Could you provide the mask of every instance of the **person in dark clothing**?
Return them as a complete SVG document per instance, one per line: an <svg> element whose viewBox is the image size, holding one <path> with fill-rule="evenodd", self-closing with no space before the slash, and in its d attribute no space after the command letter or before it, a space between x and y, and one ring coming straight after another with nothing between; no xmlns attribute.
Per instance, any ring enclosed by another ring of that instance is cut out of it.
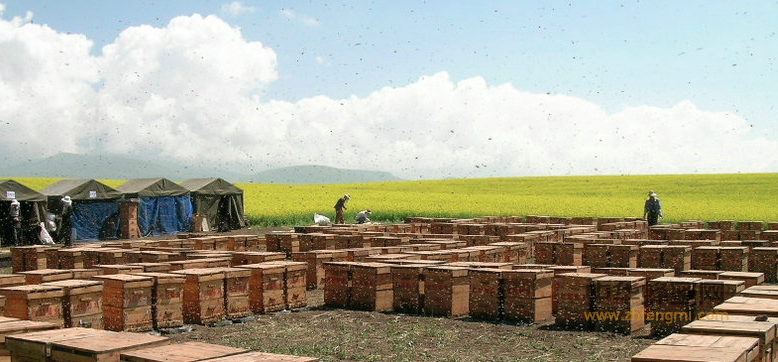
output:
<svg viewBox="0 0 778 362"><path fill-rule="evenodd" d="M649 191L648 194L649 198L645 202L644 211L644 215L643 217L647 219L649 227L658 224L659 218L663 218L662 209L660 199L656 198L657 194L653 191Z"/></svg>
<svg viewBox="0 0 778 362"><path fill-rule="evenodd" d="M336 212L336 216L335 221L336 224L341 224L345 223L344 218L344 212L347 208L347 204L350 199L350 195L346 194L342 198L338 199L334 207Z"/></svg>
<svg viewBox="0 0 778 362"><path fill-rule="evenodd" d="M12 199L10 206L9 215L12 227L11 242L13 246L19 246L23 239L22 230L21 206L18 200Z"/></svg>
<svg viewBox="0 0 778 362"><path fill-rule="evenodd" d="M60 219L60 226L58 229L58 241L66 247L72 246L72 210L72 202L70 196L65 196L62 200L62 207Z"/></svg>

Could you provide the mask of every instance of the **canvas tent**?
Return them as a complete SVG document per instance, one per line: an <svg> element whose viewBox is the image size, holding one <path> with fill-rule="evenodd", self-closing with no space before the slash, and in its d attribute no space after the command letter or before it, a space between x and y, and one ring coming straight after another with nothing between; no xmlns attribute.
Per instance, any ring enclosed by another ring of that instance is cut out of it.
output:
<svg viewBox="0 0 778 362"><path fill-rule="evenodd" d="M125 199L138 199L138 225L142 236L156 236L173 234L189 230L192 207L189 190L165 178L143 178L128 181L117 188L122 194Z"/></svg>
<svg viewBox="0 0 778 362"><path fill-rule="evenodd" d="M81 241L88 240L92 241L112 238L117 235L119 206L118 201L121 196L120 192L104 184L92 179L73 179L60 181L45 188L40 192L48 197L48 210L59 215L62 205L61 198L67 195L71 197L73 208L73 220L74 240Z"/></svg>
<svg viewBox="0 0 778 362"><path fill-rule="evenodd" d="M12 223L9 213L12 199L19 201L23 228L22 242L30 244L37 242L38 238L37 227L41 221L45 220L46 210L46 196L31 189L13 180L8 179L0 180L0 221L2 224L0 227L0 238L5 246L12 238Z"/></svg>
<svg viewBox="0 0 778 362"><path fill-rule="evenodd" d="M244 215L243 190L228 182L220 178L200 178L196 179L189 179L180 184L191 192L192 204L194 213L205 215L210 227L218 231L226 231L243 228L246 224L243 217Z"/></svg>

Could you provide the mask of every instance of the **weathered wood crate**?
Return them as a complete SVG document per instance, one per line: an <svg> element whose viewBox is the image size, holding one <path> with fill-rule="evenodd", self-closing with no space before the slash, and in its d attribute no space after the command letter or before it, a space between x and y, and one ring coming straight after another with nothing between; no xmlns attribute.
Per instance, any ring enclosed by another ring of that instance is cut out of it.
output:
<svg viewBox="0 0 778 362"><path fill-rule="evenodd" d="M10 352L6 348L6 337L31 332L49 330L59 330L60 325L47 322L25 320L21 320L14 318L4 317L0 317L4 319L9 318L1 323L0 324L0 357L5 356L9 356Z"/></svg>
<svg viewBox="0 0 778 362"><path fill-rule="evenodd" d="M402 312L414 314L421 314L424 303L424 276L423 272L425 267L417 264L411 264L409 265L391 265L393 300L393 310L397 312Z"/></svg>
<svg viewBox="0 0 778 362"><path fill-rule="evenodd" d="M470 315L475 318L494 320L498 320L502 318L503 311L504 289L504 281L502 272L506 269L497 269L483 268L481 269L472 269L469 271L470 279Z"/></svg>
<svg viewBox="0 0 778 362"><path fill-rule="evenodd" d="M121 353L141 349L170 344L169 338L147 334L124 332L116 332L104 331L102 334L86 338L71 339L51 342L50 347L52 360L60 362L119 362Z"/></svg>
<svg viewBox="0 0 778 362"><path fill-rule="evenodd" d="M644 277L633 277L627 276L621 277L609 276L594 280L595 290L595 309L599 312L604 312L612 316L617 313L618 318L603 318L594 320L594 326L595 330L629 334L635 332L645 327L646 323L644 315L644 292L646 281Z"/></svg>
<svg viewBox="0 0 778 362"><path fill-rule="evenodd" d="M454 317L463 316L469 314L469 290L470 286L468 269L454 267L436 266L425 269L423 274L425 282L424 286L425 300L423 308L423 313L431 315L444 315Z"/></svg>
<svg viewBox="0 0 778 362"><path fill-rule="evenodd" d="M760 272L764 274L765 282L770 283L774 283L778 282L778 248L774 247L756 247L752 249L752 254L751 254L753 262L750 272Z"/></svg>
<svg viewBox="0 0 778 362"><path fill-rule="evenodd" d="M97 275L93 279L103 282L103 292L102 296L103 308L103 325L106 330L117 331L147 331L153 329L152 310L152 291L154 282L152 277L125 274Z"/></svg>
<svg viewBox="0 0 778 362"><path fill-rule="evenodd" d="M26 276L22 274L5 274L0 276L0 288L16 286L22 285L26 284Z"/></svg>
<svg viewBox="0 0 778 362"><path fill-rule="evenodd" d="M698 315L702 313L711 313L714 307L722 303L726 300L737 295L745 289L745 282L740 280L706 280L704 279L699 281L699 300L697 306Z"/></svg>
<svg viewBox="0 0 778 362"><path fill-rule="evenodd" d="M647 307L646 322L651 322L651 333L658 336L666 335L680 331L680 327L688 323L693 319L698 307L699 299L699 278L662 277L649 280L648 285L649 292Z"/></svg>
<svg viewBox="0 0 778 362"><path fill-rule="evenodd" d="M0 289L0 295L5 296L5 305L4 316L34 321L48 322L56 325L60 327L64 326L64 321L62 307L62 300L64 293L61 287L34 284L11 287Z"/></svg>
<svg viewBox="0 0 778 362"><path fill-rule="evenodd" d="M58 269L39 269L37 270L21 272L18 274L25 275L25 284L40 284L46 282L50 282L54 281L72 279L72 271L68 270Z"/></svg>
<svg viewBox="0 0 778 362"><path fill-rule="evenodd" d="M735 296L718 305L713 308L714 312L720 313L744 315L756 316L763 315L774 318L778 318L778 300L774 299L760 298L751 297Z"/></svg>
<svg viewBox="0 0 778 362"><path fill-rule="evenodd" d="M307 263L303 262L285 261L276 261L271 263L273 263L284 267L284 300L285 308L290 309L301 308L307 306L307 284L306 280L307 268Z"/></svg>
<svg viewBox="0 0 778 362"><path fill-rule="evenodd" d="M58 341L94 337L107 333L100 329L75 327L69 328L39 331L6 336L6 348L10 354L13 361L38 362L44 362L53 361L51 358L51 343Z"/></svg>
<svg viewBox="0 0 778 362"><path fill-rule="evenodd" d="M64 322L64 327L68 328L73 327L81 327L97 329L103 329L102 316L102 299L103 283L99 281L72 279L45 283L41 285L60 287L63 290L62 307Z"/></svg>
<svg viewBox="0 0 778 362"><path fill-rule="evenodd" d="M592 267L583 265L585 266L555 266L546 268L553 271L555 278L552 281L552 291L551 295L552 299L552 313L555 314L557 313L557 301L558 281L556 278L556 276L563 274L570 273L588 273L592 272Z"/></svg>
<svg viewBox="0 0 778 362"><path fill-rule="evenodd" d="M135 265L115 264L107 265L101 264L94 267L101 270L103 275L131 274L136 273L140 273L144 271L143 267Z"/></svg>
<svg viewBox="0 0 778 362"><path fill-rule="evenodd" d="M596 273L585 273L567 273L556 275L554 279L557 286L556 296L557 302L556 318L555 321L556 325L566 328L589 330L594 328L594 321L586 315L595 310L595 294L594 281L608 275Z"/></svg>
<svg viewBox="0 0 778 362"><path fill-rule="evenodd" d="M154 347L121 352L121 362L192 362L234 355L247 352L247 350L225 346L193 341Z"/></svg>
<svg viewBox="0 0 778 362"><path fill-rule="evenodd" d="M326 306L337 308L346 308L350 305L351 292L352 266L356 263L352 262L324 262L325 273L324 290L324 302Z"/></svg>
<svg viewBox="0 0 778 362"><path fill-rule="evenodd" d="M748 272L749 260L749 247L722 247L720 250L720 261L719 270L741 272Z"/></svg>
<svg viewBox="0 0 778 362"><path fill-rule="evenodd" d="M240 268L251 269L251 275L249 281L249 300L252 311L256 313L265 313L284 310L285 306L284 295L284 266L271 263L258 263L254 264L241 265Z"/></svg>
<svg viewBox="0 0 778 362"><path fill-rule="evenodd" d="M155 330L180 327L184 324L183 315L183 300L184 286L186 278L182 275L169 273L163 273L146 272L134 274L143 277L149 277L153 279L152 294L151 293L152 303L151 313L152 315L152 325Z"/></svg>
<svg viewBox="0 0 778 362"><path fill-rule="evenodd" d="M699 361L716 362L745 362L754 361L758 353L758 339L752 337L730 336L712 336L689 334L672 334L650 346L632 357L631 362Z"/></svg>
<svg viewBox="0 0 778 362"><path fill-rule="evenodd" d="M291 256L294 261L307 263L307 268L306 281L308 289L315 289L323 287L325 278L324 265L325 262L341 261L346 261L347 253L343 251L325 250L314 250L312 251L299 253L295 253Z"/></svg>
<svg viewBox="0 0 778 362"><path fill-rule="evenodd" d="M350 297L348 306L350 309L376 311L388 311L392 310L393 302L393 288L391 270L391 265L382 263L369 263L356 263L351 266L352 281Z"/></svg>
<svg viewBox="0 0 778 362"><path fill-rule="evenodd" d="M554 274L552 270L534 269L514 269L503 273L505 295L503 303L503 319L525 322L535 322L548 319L552 317L552 305L551 301L552 291L552 285Z"/></svg>
<svg viewBox="0 0 778 362"><path fill-rule="evenodd" d="M184 287L184 300L183 304L184 308L183 313L185 323L201 324L207 324L217 322L225 319L225 308L224 273L220 269L212 268L199 268L174 271L171 273L183 275L186 279Z"/></svg>
<svg viewBox="0 0 778 362"><path fill-rule="evenodd" d="M225 314L227 319L237 319L248 316L252 314L249 298L249 283L251 275L251 270L243 268L215 268L224 272L224 286Z"/></svg>
<svg viewBox="0 0 778 362"><path fill-rule="evenodd" d="M741 280L745 282L745 287L747 288L755 285L759 285L763 283L765 278L763 273L749 272L739 272L727 271L719 274L719 280Z"/></svg>
<svg viewBox="0 0 778 362"><path fill-rule="evenodd" d="M773 318L767 320L757 321L753 316L743 316L733 315L731 316L712 316L694 321L682 327L682 332L688 334L722 335L727 336L744 336L758 338L759 342L759 351L755 361L773 361L775 356L776 338L776 324L778 324L778 320Z"/></svg>

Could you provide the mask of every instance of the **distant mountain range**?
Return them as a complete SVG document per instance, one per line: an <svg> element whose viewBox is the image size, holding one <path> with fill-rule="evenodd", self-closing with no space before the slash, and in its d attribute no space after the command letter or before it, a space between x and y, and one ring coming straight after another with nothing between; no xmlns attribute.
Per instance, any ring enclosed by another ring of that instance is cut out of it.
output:
<svg viewBox="0 0 778 362"><path fill-rule="evenodd" d="M363 170L341 169L326 166L312 165L296 166L265 170L252 174L244 173L229 169L214 168L209 165L190 165L160 160L142 160L122 155L109 154L97 155L87 155L63 153L46 158L24 161L16 164L4 165L0 164L0 178L29 177L79 178L96 179L125 179L161 177L176 181L180 181L191 178L220 177L231 182L242 183L281 183L298 184L321 183L348 183L396 181L401 179L387 172Z"/></svg>

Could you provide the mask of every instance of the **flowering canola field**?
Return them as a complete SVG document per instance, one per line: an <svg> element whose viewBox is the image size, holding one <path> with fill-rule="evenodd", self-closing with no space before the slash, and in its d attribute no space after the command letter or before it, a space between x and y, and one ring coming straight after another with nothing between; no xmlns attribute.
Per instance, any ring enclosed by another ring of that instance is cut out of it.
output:
<svg viewBox="0 0 778 362"><path fill-rule="evenodd" d="M778 174L718 174L712 175L575 176L430 180L348 184L323 184L299 185L236 183L244 192L245 211L252 224L267 226L305 224L312 223L314 213L322 214L334 219L334 204L344 193L352 196L346 211L346 222L353 222L355 214L362 209L372 209L374 221L400 221L406 216L466 217L494 215L603 216L642 217L644 200L648 190L656 191L662 203L666 222L689 220L751 220L778 221ZM44 188L58 179L18 178L16 180L36 190ZM113 188L121 184L123 180L100 180Z"/></svg>

